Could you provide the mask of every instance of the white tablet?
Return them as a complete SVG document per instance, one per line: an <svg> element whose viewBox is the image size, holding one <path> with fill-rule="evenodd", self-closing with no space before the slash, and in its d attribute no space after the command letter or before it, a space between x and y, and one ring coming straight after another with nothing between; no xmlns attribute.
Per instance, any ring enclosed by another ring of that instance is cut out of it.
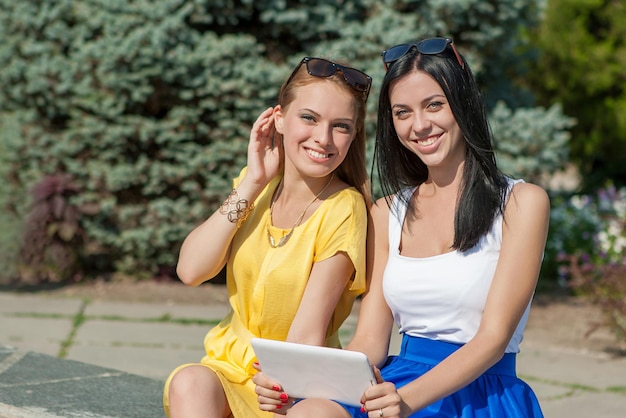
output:
<svg viewBox="0 0 626 418"><path fill-rule="evenodd" d="M284 391L290 396L296 398L321 398L330 399L356 406L360 406L360 400L365 389L376 382L370 363L364 353L333 348L315 346L257 338L253 338L251 342L259 363L264 374L270 378L280 383Z"/></svg>

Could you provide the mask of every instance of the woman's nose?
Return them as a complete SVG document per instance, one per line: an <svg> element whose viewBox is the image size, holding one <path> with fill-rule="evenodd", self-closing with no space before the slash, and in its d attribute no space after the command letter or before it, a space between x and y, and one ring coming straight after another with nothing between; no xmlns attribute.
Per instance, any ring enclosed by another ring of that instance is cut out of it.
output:
<svg viewBox="0 0 626 418"><path fill-rule="evenodd" d="M414 131L417 133L429 131L431 127L431 122L427 115L417 112L414 115L412 127Z"/></svg>
<svg viewBox="0 0 626 418"><path fill-rule="evenodd" d="M332 127L324 125L320 125L316 131L315 136L315 141L321 145L327 145L331 143L332 141Z"/></svg>

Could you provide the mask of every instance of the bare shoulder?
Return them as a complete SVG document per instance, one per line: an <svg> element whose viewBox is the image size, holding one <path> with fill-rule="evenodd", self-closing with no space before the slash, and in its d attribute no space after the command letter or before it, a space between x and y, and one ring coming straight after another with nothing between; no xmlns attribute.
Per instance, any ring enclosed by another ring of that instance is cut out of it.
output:
<svg viewBox="0 0 626 418"><path fill-rule="evenodd" d="M520 212L532 211L549 212L550 202L547 192L540 186L530 183L517 183L512 189L509 199L506 206L505 212Z"/></svg>
<svg viewBox="0 0 626 418"><path fill-rule="evenodd" d="M382 197L375 201L371 207L370 212L372 220L376 225L380 222L385 222L385 225L388 220L390 208L389 207L389 201L387 197Z"/></svg>

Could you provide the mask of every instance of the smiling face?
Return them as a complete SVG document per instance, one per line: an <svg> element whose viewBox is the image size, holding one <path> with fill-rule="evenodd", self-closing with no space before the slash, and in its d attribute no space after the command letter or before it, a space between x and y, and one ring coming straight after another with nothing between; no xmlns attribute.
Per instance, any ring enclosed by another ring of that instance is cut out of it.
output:
<svg viewBox="0 0 626 418"><path fill-rule="evenodd" d="M437 82L428 74L415 70L391 83L389 95L394 127L402 145L414 153L430 168L450 164L457 165L464 161L466 147L462 133L455 119L445 94Z"/></svg>
<svg viewBox="0 0 626 418"><path fill-rule="evenodd" d="M283 142L285 158L285 170L294 169L302 175L314 177L323 177L328 175L340 165L346 156L357 131L357 111L352 94L332 81L320 78L319 81L298 87L293 101L289 103L287 107L278 107L275 113L276 128L277 132L283 135Z"/></svg>

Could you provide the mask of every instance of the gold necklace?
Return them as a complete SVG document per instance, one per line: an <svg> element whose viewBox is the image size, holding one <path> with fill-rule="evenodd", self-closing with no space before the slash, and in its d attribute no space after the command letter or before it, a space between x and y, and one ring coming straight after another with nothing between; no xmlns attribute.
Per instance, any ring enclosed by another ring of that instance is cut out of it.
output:
<svg viewBox="0 0 626 418"><path fill-rule="evenodd" d="M270 232L270 225L272 222L273 213L273 209L275 201L273 197L271 202L270 209L269 219L266 227L269 243L272 248L276 248L284 246L288 241L293 233L295 228L299 225L303 218L306 212L313 203L318 200L324 191L328 188L334 177L334 172L333 172L330 179L323 189L310 201L303 211L299 216L294 224L290 230L288 234L280 238L277 244L274 238Z"/></svg>

